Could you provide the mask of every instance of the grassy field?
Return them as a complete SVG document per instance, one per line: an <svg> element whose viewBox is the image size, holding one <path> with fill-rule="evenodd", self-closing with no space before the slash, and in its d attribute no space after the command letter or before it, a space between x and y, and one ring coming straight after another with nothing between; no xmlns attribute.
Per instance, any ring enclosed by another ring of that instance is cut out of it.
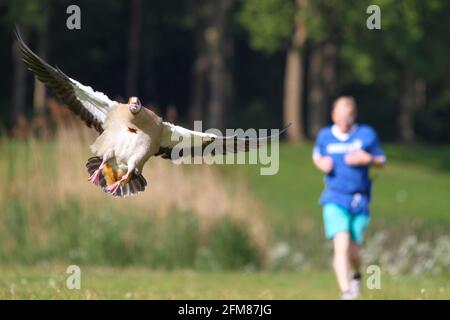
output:
<svg viewBox="0 0 450 320"><path fill-rule="evenodd" d="M387 166L381 170L372 170L372 177L374 181L371 223L367 232L367 256L372 256L365 261L382 265L396 273L412 272L420 275L426 262L440 256L443 271L450 275L450 198L448 194L450 187L450 146L417 146L411 147L389 144L384 146L388 159ZM229 167L224 170L232 177L248 176L251 186L257 197L265 202L269 213L267 217L272 228L274 241L289 245L291 257L300 254L303 258L303 267L315 267L329 268L330 246L323 237L321 212L318 201L323 186L321 174L313 166L311 162L312 144L297 146L282 144L280 148L280 170L275 176L261 176L259 166L245 166ZM443 250L438 249L438 242Z"/></svg>
<svg viewBox="0 0 450 320"><path fill-rule="evenodd" d="M450 189L450 147L446 146L426 147L407 147L396 145L386 145L385 149L388 159L387 167L382 170L372 170L372 177L374 181L373 212L376 220L390 223L397 222L401 223L415 221L437 225L441 224L450 225L450 199L447 194ZM258 166L242 166L234 173L238 176L243 173L250 175L253 190L272 207L271 222L286 226L286 221L294 221L300 217L315 219L319 216L318 199L323 186L322 181L322 176L313 166L311 160L312 144L297 146L282 144L280 148L280 169L277 175L269 176L260 176Z"/></svg>
<svg viewBox="0 0 450 320"><path fill-rule="evenodd" d="M142 268L117 268L81 267L81 290L70 290L66 288L66 278L65 267L59 266L50 267L1 267L0 298L5 299L337 299L338 295L333 274L329 272L237 272L153 271ZM434 277L382 276L380 290L366 290L361 299L450 299L450 281L448 277Z"/></svg>
<svg viewBox="0 0 450 320"><path fill-rule="evenodd" d="M88 146L93 137L90 132L62 131L53 143L34 140L27 142L0 141L0 174L7 180L0 188L0 297L8 299L108 298L195 299L257 299L334 299L338 297L337 286L330 266L331 246L323 237L320 208L317 201L322 188L322 176L311 165L311 144L296 146L281 144L280 149L280 172L273 176L260 176L258 166L179 167L162 160L151 161L144 173L151 185L146 193L136 198L122 200L112 199L87 182L84 161L89 157ZM403 147L387 144L388 166L375 174L373 211L365 255L366 264L376 264L382 267L382 289L365 291L364 299L450 299L450 196L450 147ZM82 269L82 289L78 291L65 290L66 266L77 263Z"/></svg>

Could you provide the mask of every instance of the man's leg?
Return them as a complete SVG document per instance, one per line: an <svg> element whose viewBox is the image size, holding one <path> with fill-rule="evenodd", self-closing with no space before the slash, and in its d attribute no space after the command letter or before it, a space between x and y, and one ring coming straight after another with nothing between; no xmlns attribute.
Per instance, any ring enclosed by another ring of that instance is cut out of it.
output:
<svg viewBox="0 0 450 320"><path fill-rule="evenodd" d="M337 280L342 293L347 292L350 288L350 283L348 278L350 269L350 236L349 232L338 232L333 238L334 252L333 265L336 275Z"/></svg>
<svg viewBox="0 0 450 320"><path fill-rule="evenodd" d="M350 282L350 289L355 295L357 298L361 293L362 288L361 269L362 261L360 252L361 250L361 246L364 240L364 234L370 220L369 216L364 214L356 214L352 219L350 228L351 232L350 252L350 261L353 272L352 278Z"/></svg>
<svg viewBox="0 0 450 320"><path fill-rule="evenodd" d="M358 297L361 295L362 289L362 282L360 270L361 266L361 262L360 247L358 244L351 240L350 245L350 260L351 268L353 269L353 273L350 282L350 288L351 292L356 296L354 297Z"/></svg>
<svg viewBox="0 0 450 320"><path fill-rule="evenodd" d="M355 274L360 274L361 263L360 246L356 243L354 241L350 241L350 245L349 252L351 266Z"/></svg>
<svg viewBox="0 0 450 320"><path fill-rule="evenodd" d="M360 272L362 262L361 255L361 245L363 244L365 232L370 221L370 217L365 214L356 214L351 221L350 226L351 241L350 246L350 257L351 265L355 274Z"/></svg>

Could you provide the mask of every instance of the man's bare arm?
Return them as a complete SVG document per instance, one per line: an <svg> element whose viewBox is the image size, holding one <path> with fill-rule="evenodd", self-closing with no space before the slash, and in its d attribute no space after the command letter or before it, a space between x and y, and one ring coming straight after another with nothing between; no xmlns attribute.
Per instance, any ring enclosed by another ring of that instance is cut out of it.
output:
<svg viewBox="0 0 450 320"><path fill-rule="evenodd" d="M375 167L377 168L381 168L384 166L385 162L385 157L383 156L374 156L371 154L362 150L357 151L353 153L345 155L345 161L348 165L357 166L366 166L370 165Z"/></svg>
<svg viewBox="0 0 450 320"><path fill-rule="evenodd" d="M372 160L371 165L377 168L383 168L385 164L386 161L384 156L372 156Z"/></svg>
<svg viewBox="0 0 450 320"><path fill-rule="evenodd" d="M316 167L320 170L326 174L327 174L332 171L333 167L333 162L331 157L325 156L314 156L313 159L313 161Z"/></svg>

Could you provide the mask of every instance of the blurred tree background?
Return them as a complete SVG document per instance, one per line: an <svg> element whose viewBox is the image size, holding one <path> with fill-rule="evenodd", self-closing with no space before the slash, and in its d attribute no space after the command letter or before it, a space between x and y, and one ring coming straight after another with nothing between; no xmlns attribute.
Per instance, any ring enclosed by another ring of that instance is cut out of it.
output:
<svg viewBox="0 0 450 320"><path fill-rule="evenodd" d="M382 138L410 143L415 141L438 142L450 141L450 89L448 85L450 76L450 40L448 42L450 2L443 0L386 0L349 2L326 0L198 0L142 1L102 0L96 1L0 0L0 67L3 77L0 86L0 124L8 132L37 116L46 114L46 91L26 70L15 49L13 31L15 25L19 25L24 38L35 51L53 65L58 65L66 74L116 99L125 99L131 95L138 95L145 104L152 104L164 116L176 113L180 123L191 127L192 120L203 119L207 127L280 127L282 122L293 124L288 135L289 140L296 141L314 137L320 128L329 121L328 113L333 99L342 94L355 95L360 109L360 121L369 123L378 129ZM381 8L381 30L370 30L366 27L367 7L373 3ZM81 9L81 30L66 29L67 7L76 3Z"/></svg>

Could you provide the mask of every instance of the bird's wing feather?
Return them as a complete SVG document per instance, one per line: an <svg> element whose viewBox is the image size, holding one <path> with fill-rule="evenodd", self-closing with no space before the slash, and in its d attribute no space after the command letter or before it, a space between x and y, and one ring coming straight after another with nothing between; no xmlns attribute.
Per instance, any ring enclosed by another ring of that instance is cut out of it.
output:
<svg viewBox="0 0 450 320"><path fill-rule="evenodd" d="M286 127L277 134L261 138L239 137L237 135L229 136L220 136L210 133L206 133L190 130L167 122L163 122L163 128L160 141L160 149L155 155L159 156L159 155L166 159L172 159L183 155L182 152L176 152L173 155L173 150L177 145L181 147L186 147L186 145L178 145L182 141L189 144L188 145L191 149L190 155L192 156L196 155L198 150L202 150L202 155L204 150L210 144L215 143L218 148L212 148L212 152L217 154L236 153L242 151L248 151L253 148L257 148L268 143L274 138L280 136L289 126Z"/></svg>
<svg viewBox="0 0 450 320"><path fill-rule="evenodd" d="M37 55L25 44L17 29L16 31L17 41L19 50L23 60L27 65L30 71L34 73L37 78L45 84L47 88L67 105L71 111L78 115L89 127L94 127L99 133L103 132L103 123L109 110L110 110L119 104L115 101L111 101L104 93L94 91L91 87L85 86L78 82L70 78L57 68L53 68Z"/></svg>

